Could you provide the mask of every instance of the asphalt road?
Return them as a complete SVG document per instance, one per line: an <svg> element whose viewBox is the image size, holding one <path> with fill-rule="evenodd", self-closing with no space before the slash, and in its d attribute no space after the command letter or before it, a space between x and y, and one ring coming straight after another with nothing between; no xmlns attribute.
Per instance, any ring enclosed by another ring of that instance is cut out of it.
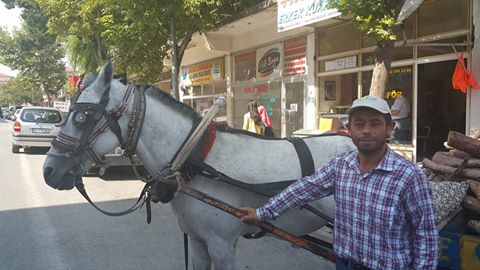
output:
<svg viewBox="0 0 480 270"><path fill-rule="evenodd" d="M146 214L142 209L124 217L107 217L98 212L85 201L77 191L56 191L45 184L42 175L42 165L45 158L45 150L15 154L11 153L11 133L12 123L1 119L0 126L0 269L37 269L54 270L113 269L117 270L130 269L143 269L177 270L184 269L183 244L183 237L170 206L161 204L152 206L152 224L146 224ZM334 269L334 264L273 237L265 237L258 240L249 240L243 239L239 240L236 264L238 269L291 270L298 269ZM134 203L143 185L130 174L120 171L109 171L104 179L93 177L84 177L84 183L92 198L99 206L111 211L124 210Z"/></svg>

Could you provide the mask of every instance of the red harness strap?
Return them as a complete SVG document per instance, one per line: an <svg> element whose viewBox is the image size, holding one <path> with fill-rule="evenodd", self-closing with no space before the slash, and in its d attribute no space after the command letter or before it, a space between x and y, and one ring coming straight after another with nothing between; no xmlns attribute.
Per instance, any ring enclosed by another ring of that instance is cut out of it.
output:
<svg viewBox="0 0 480 270"><path fill-rule="evenodd" d="M201 148L199 157L201 161L204 161L205 160L213 145L215 141L216 137L216 133L217 129L216 124L215 122L211 122L206 132L207 137L206 138L204 141L203 147Z"/></svg>

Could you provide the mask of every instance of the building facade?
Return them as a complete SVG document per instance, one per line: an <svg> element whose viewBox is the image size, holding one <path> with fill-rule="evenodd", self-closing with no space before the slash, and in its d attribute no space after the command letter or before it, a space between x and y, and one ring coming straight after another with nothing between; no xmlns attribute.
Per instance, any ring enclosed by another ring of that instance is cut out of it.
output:
<svg viewBox="0 0 480 270"><path fill-rule="evenodd" d="M191 47L186 51L182 66L181 83L185 93L181 99L201 112L210 106L216 96L224 94L228 97L227 107L218 120L225 121L232 127L241 128L248 101L254 99L267 108L275 133L279 137L287 137L299 129L318 129L320 116L330 113L344 113L354 99L368 94L373 68L375 46L356 29L350 20L336 17L305 25L277 33L277 4L271 4L263 9L223 26L216 31L194 36ZM403 31L399 29L389 82L384 97L391 106L402 97L410 110L402 119L402 136L393 137L391 146L411 160L418 160L442 149L450 129L468 133L470 129L480 127L480 110L471 105L480 102L479 90L468 89L465 93L452 88L452 77L459 58L464 57L466 67L479 77L478 49L473 44L475 34L473 26L479 15L472 10L478 10L480 0L426 0L405 22Z"/></svg>

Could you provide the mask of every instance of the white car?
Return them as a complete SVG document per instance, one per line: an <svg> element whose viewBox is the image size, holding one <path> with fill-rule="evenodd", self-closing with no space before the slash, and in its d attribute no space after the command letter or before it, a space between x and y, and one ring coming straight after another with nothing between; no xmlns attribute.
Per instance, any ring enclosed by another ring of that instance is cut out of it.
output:
<svg viewBox="0 0 480 270"><path fill-rule="evenodd" d="M14 121L17 119L20 113L21 109L17 109L13 115L11 120Z"/></svg>
<svg viewBox="0 0 480 270"><path fill-rule="evenodd" d="M59 134L60 127L55 126L62 122L62 116L59 110L53 108L43 107L23 107L20 111L18 116L13 125L12 138L12 153L19 153L19 149L22 148L27 149L33 147L50 147L53 139Z"/></svg>

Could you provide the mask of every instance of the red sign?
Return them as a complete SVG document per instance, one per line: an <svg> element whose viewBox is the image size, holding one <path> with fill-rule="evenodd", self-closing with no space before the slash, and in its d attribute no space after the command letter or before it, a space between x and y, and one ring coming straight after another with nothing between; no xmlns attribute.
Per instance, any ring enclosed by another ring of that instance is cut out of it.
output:
<svg viewBox="0 0 480 270"><path fill-rule="evenodd" d="M306 37L304 36L302 37L295 38L284 41L284 77L287 77L306 73Z"/></svg>
<svg viewBox="0 0 480 270"><path fill-rule="evenodd" d="M268 92L268 85L266 84L262 84L260 85L245 87L243 90L244 93L251 94L257 93Z"/></svg>

